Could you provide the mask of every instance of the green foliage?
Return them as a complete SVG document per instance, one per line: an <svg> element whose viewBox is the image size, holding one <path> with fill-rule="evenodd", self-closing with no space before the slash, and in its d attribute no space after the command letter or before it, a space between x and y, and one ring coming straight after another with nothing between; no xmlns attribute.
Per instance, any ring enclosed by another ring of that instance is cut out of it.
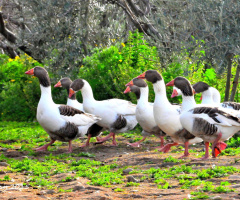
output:
<svg viewBox="0 0 240 200"><path fill-rule="evenodd" d="M0 54L1 65L0 66L0 78L1 76L0 83L1 87L0 92L0 119L4 120L15 121L26 121L30 120L32 121L35 117L36 109L35 109L38 101L35 100L39 98L39 86L36 80L26 76L24 73L31 68L40 64L35 61L30 57L23 55L20 57L18 56L14 59L12 59Z"/></svg>
<svg viewBox="0 0 240 200"><path fill-rule="evenodd" d="M117 44L117 45L102 49L98 48L94 49L93 54L89 56L84 59L84 66L80 68L79 73L79 77L87 80L90 84L94 92L95 98L99 100L103 99L114 98L118 98L127 99L129 95L124 95L123 92L125 89L125 84L148 69L158 69L160 66L157 54L156 47L150 47L143 38L143 35L138 32L133 33L129 32L129 37L126 43ZM134 94L129 94L132 100L136 100ZM153 95L151 95L150 99L153 100Z"/></svg>
<svg viewBox="0 0 240 200"><path fill-rule="evenodd" d="M166 160L165 158L163 162L171 162L178 163L182 163L185 161L178 159L174 158L171 156L167 157Z"/></svg>
<svg viewBox="0 0 240 200"><path fill-rule="evenodd" d="M116 192L121 192L125 191L121 188L117 188L113 190Z"/></svg>
<svg viewBox="0 0 240 200"><path fill-rule="evenodd" d="M136 186L134 187L141 185L139 183L133 182L128 182L126 185L126 187Z"/></svg>
<svg viewBox="0 0 240 200"><path fill-rule="evenodd" d="M199 191L196 192L196 191L192 192L191 191L191 195L195 196L194 197L190 197L191 200L198 199L209 199L209 195L206 194Z"/></svg>
<svg viewBox="0 0 240 200"><path fill-rule="evenodd" d="M9 175L5 175L3 179L0 179L0 181L10 181L11 179Z"/></svg>
<svg viewBox="0 0 240 200"><path fill-rule="evenodd" d="M127 99L136 103L136 98L133 93L123 94L125 88L125 84L148 69L154 69L161 72L166 83L178 76L184 76L193 84L199 81L203 81L207 83L211 86L216 87L220 92L222 100L224 99L226 76L226 72L218 75L212 63L208 62L205 58L204 41L199 41L192 38L197 47L194 50L190 55L185 47L177 54L171 55L171 62L164 65L161 63L155 46L151 46L143 39L143 35L140 32L130 33L126 43L117 43L107 48L96 48L92 51L92 55L85 57L79 70L78 77L85 79L89 82L93 90L95 98L99 100L103 99L116 98ZM37 65L41 65L30 57L26 55L17 56L15 59L11 59L5 55L0 55L0 120L11 121L32 121L35 119L37 106L40 96L40 90L38 80L30 76L25 75L24 72ZM57 103L66 103L67 95L65 90L58 88L52 90L53 100ZM179 97L171 99L172 87L167 87L167 95L169 100L180 104L183 98ZM60 78L60 74L50 68L49 73L54 85ZM232 77L231 81L233 81L238 64L238 55L233 58L232 73ZM150 91L149 94L149 101L154 101L154 94L152 84L149 84ZM200 99L200 94L197 94L195 98L198 104ZM238 88L235 97L235 101L239 100ZM81 95L79 92L77 96L81 102ZM76 77L76 74L69 74L68 76Z"/></svg>
<svg viewBox="0 0 240 200"><path fill-rule="evenodd" d="M235 134L232 138L230 138L227 142L228 147L239 147L240 145L240 137L239 136Z"/></svg>

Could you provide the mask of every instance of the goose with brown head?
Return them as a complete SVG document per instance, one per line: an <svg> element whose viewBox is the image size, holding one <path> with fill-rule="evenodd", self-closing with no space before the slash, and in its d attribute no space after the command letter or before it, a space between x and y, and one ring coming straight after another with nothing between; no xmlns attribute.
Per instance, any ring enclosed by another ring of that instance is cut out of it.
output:
<svg viewBox="0 0 240 200"><path fill-rule="evenodd" d="M97 117L83 112L70 106L64 105L59 105L54 103L52 99L51 90L51 84L50 79L47 72L44 68L40 67L36 67L24 73L30 75L34 75L39 79L41 91L41 97L37 109L37 119L39 123L43 128L49 135L51 139L50 143L47 144L34 150L39 151L43 151L47 150L49 146L57 140L70 143L69 144L68 152L72 152L72 140L78 137L86 135L89 127L101 119Z"/></svg>

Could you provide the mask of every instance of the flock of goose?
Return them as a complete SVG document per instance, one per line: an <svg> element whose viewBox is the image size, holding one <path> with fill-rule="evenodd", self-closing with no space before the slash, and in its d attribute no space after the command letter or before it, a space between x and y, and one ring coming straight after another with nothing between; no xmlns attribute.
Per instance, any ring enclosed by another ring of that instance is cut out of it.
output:
<svg viewBox="0 0 240 200"><path fill-rule="evenodd" d="M72 141L76 138L87 136L87 141L82 147L88 146L91 137L96 137L97 143L100 144L112 137L112 145L117 146L115 134L130 131L139 123L143 130L142 133L143 138L137 142L128 144L134 147L140 146L147 136L153 134L161 139L161 145L158 150L167 153L173 145L183 144L185 148L184 154L180 158L189 156L188 145L204 141L205 145L205 156L199 159L209 159L209 143L212 143L212 156L215 158L227 146L224 142L240 130L240 104L231 102L220 103L220 94L216 89L203 82L198 82L192 86L186 78L179 76L165 85L164 80L160 73L155 70L149 70L138 76L127 83L125 93L131 92L135 93L138 100L136 105L128 101L120 99L111 99L99 101L94 99L93 91L89 83L83 79L77 79L73 82L68 78L63 78L53 87L62 87L66 89L69 95L67 105L61 105L53 103L51 92L51 83L47 71L41 67L35 67L25 73L29 75L34 75L39 79L41 91L41 97L37 109L37 119L40 124L49 135L51 140L50 142L34 150L44 151L57 140L69 143L68 152L72 152ZM166 86L173 86L173 92L171 98L182 94L182 105L173 105L168 100L166 92ZM155 96L154 103L148 103L148 96L149 90L147 84L144 79L152 83L154 88ZM202 92L202 104L196 104L193 94ZM83 99L83 104L79 103L76 98L76 92L81 91ZM173 143L164 144L164 136L171 136ZM111 133L104 138L100 137L102 131L107 130Z"/></svg>

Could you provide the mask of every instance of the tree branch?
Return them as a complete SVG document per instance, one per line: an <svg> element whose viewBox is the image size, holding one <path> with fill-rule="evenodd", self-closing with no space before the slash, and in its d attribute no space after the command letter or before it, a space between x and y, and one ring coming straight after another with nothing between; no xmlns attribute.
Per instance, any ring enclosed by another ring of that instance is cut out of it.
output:
<svg viewBox="0 0 240 200"><path fill-rule="evenodd" d="M15 58L18 54L16 53L12 47L8 46L2 42L0 42L0 48L2 48L5 53L11 58Z"/></svg>
<svg viewBox="0 0 240 200"><path fill-rule="evenodd" d="M230 101L234 101L234 99L236 92L238 84L240 69L240 59L239 61L236 72L233 83L232 91L231 92Z"/></svg>
<svg viewBox="0 0 240 200"><path fill-rule="evenodd" d="M133 12L134 12L136 16L143 16L144 14L144 12L136 5L131 1L133 0L125 0L129 3L128 4Z"/></svg>
<svg viewBox="0 0 240 200"><path fill-rule="evenodd" d="M17 38L11 31L7 30L5 26L3 16L1 11L0 14L0 32L8 41L12 43L16 43Z"/></svg>

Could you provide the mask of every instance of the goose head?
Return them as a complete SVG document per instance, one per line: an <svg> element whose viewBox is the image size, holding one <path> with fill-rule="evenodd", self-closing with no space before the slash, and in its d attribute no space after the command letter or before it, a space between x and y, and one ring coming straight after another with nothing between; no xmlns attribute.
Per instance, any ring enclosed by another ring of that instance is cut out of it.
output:
<svg viewBox="0 0 240 200"><path fill-rule="evenodd" d="M60 79L57 84L56 83L54 87L62 87L66 89L69 89L72 82L70 78L66 77L65 77L61 79Z"/></svg>
<svg viewBox="0 0 240 200"><path fill-rule="evenodd" d="M25 72L25 74L36 76L39 80L40 84L45 87L46 87L50 86L51 82L50 84L50 79L47 71L45 71L47 70L41 67L37 66L33 68L28 71Z"/></svg>
<svg viewBox="0 0 240 200"><path fill-rule="evenodd" d="M126 86L133 86L134 85L140 88L148 87L147 86L147 84L143 79L135 78L130 81L130 82L125 85Z"/></svg>
<svg viewBox="0 0 240 200"><path fill-rule="evenodd" d="M69 98L71 98L73 94L74 94L79 91L84 87L84 83L85 84L83 79L77 79L75 80L74 80L70 86L69 93Z"/></svg>
<svg viewBox="0 0 240 200"><path fill-rule="evenodd" d="M124 92L124 93L128 93L131 92L135 93L135 94L138 100L140 97L140 91L139 87L138 87L134 85L130 85L132 86L127 86L127 87Z"/></svg>
<svg viewBox="0 0 240 200"><path fill-rule="evenodd" d="M163 80L163 79L160 73L155 70L147 70L147 71L137 77L139 79L146 79L148 81L153 83L153 84L159 81Z"/></svg>
<svg viewBox="0 0 240 200"><path fill-rule="evenodd" d="M196 93L201 93L209 89L210 86L206 83L201 81L199 82L198 82L193 85L192 86Z"/></svg>
<svg viewBox="0 0 240 200"><path fill-rule="evenodd" d="M175 92L174 90L171 97L173 97L177 96L176 94L177 92L178 94L177 89L181 91L182 95L187 96L194 96L194 92L195 93L190 83L186 78L182 77L177 77L171 81L165 85L168 86L175 86Z"/></svg>

